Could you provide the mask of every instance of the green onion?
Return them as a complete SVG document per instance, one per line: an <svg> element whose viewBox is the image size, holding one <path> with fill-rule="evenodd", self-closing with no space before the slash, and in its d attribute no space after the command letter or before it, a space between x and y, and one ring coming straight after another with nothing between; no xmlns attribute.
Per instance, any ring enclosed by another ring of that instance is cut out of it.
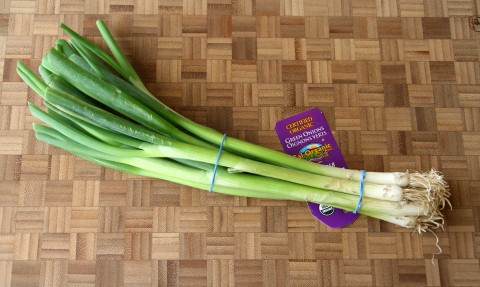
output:
<svg viewBox="0 0 480 287"><path fill-rule="evenodd" d="M31 114L48 126L33 124L37 139L58 147L84 159L119 171L173 182L209 191L214 171L219 147L223 134L185 118L161 102L147 90L140 78L123 53L105 24L99 20L97 26L113 57L65 25L60 25L72 38L70 44L64 40L57 40L55 49L51 49L43 58L39 70L44 82L20 61L16 71L26 83L43 98L48 113L33 104L29 104ZM290 156L286 154L227 136L218 163L213 191L230 195L283 200L309 201L353 211L359 200L360 171L319 165ZM361 214L382 220L421 232L441 227L443 223L441 209L448 205L449 190L440 173L433 170L426 173L390 172L368 172L365 181Z"/></svg>

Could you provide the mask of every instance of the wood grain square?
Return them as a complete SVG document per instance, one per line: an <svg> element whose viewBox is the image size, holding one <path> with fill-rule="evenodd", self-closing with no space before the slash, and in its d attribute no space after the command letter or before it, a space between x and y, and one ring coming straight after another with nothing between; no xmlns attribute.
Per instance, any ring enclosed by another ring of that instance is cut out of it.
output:
<svg viewBox="0 0 480 287"><path fill-rule="evenodd" d="M156 63L156 81L159 82L180 82L181 78L181 60L157 60Z"/></svg>
<svg viewBox="0 0 480 287"><path fill-rule="evenodd" d="M207 5L208 1L206 0L188 0L183 2L183 15L207 15L208 9L207 10ZM180 2L179 5L181 5Z"/></svg>
<svg viewBox="0 0 480 287"><path fill-rule="evenodd" d="M448 84L455 83L456 81L455 69L454 64L453 62L429 62L430 66L430 70L432 81L432 83L439 84Z"/></svg>
<svg viewBox="0 0 480 287"><path fill-rule="evenodd" d="M281 83L282 81L282 68L281 61L275 60L260 60L258 61L257 62L257 82L260 83ZM259 53L258 56L260 56Z"/></svg>
<svg viewBox="0 0 480 287"><path fill-rule="evenodd" d="M101 181L99 189L99 204L102 206L126 206L127 202L126 201L126 196L128 185L126 185L122 182L118 181Z"/></svg>
<svg viewBox="0 0 480 287"><path fill-rule="evenodd" d="M305 17L305 36L307 39L322 38L328 38L329 36L329 18L327 17ZM316 5L319 6L321 5Z"/></svg>
<svg viewBox="0 0 480 287"><path fill-rule="evenodd" d="M202 37L183 37L183 54L182 59L206 59L207 57L207 39Z"/></svg>
<svg viewBox="0 0 480 287"><path fill-rule="evenodd" d="M290 251L289 258L295 258L312 260L315 259L315 238L313 233L294 232L294 233L288 234L289 238L289 249Z"/></svg>
<svg viewBox="0 0 480 287"><path fill-rule="evenodd" d="M368 257L372 259L397 259L397 253L396 248L392 248L396 245L396 236L388 234L377 234L373 233L368 235L368 250L369 252Z"/></svg>
<svg viewBox="0 0 480 287"><path fill-rule="evenodd" d="M13 233L15 229L15 224L16 208L12 207L0 207L0 233L4 234L9 233Z"/></svg>
<svg viewBox="0 0 480 287"><path fill-rule="evenodd" d="M208 18L205 16L183 16L182 19L182 36L193 37L206 37L208 28Z"/></svg>
<svg viewBox="0 0 480 287"><path fill-rule="evenodd" d="M241 37L235 37L233 38L232 39L232 59L235 60L256 60L257 58L257 40L256 38L248 37L249 38Z"/></svg>
<svg viewBox="0 0 480 287"><path fill-rule="evenodd" d="M234 259L235 247L234 233L209 233L206 238L206 255L208 259Z"/></svg>
<svg viewBox="0 0 480 287"><path fill-rule="evenodd" d="M45 212L45 221L44 232L55 233L65 233L70 232L70 228L71 208L69 207L48 207Z"/></svg>
<svg viewBox="0 0 480 287"><path fill-rule="evenodd" d="M248 61L234 60L232 61L231 70L232 75L231 78L232 82L239 83L253 83L257 81L257 65L256 61Z"/></svg>
<svg viewBox="0 0 480 287"><path fill-rule="evenodd" d="M209 0L211 1L207 1L207 15L231 15L232 11L232 5L231 0L217 0L213 1Z"/></svg>
<svg viewBox="0 0 480 287"><path fill-rule="evenodd" d="M439 152L439 135L430 131L417 131L411 133L411 138L412 154L417 155L437 155Z"/></svg>
<svg viewBox="0 0 480 287"><path fill-rule="evenodd" d="M178 233L152 233L152 259L169 260L179 260L179 247L180 241Z"/></svg>
<svg viewBox="0 0 480 287"><path fill-rule="evenodd" d="M180 259L185 260L200 259L206 257L206 233L180 233L180 243L179 245Z"/></svg>
<svg viewBox="0 0 480 287"><path fill-rule="evenodd" d="M430 53L430 61L453 61L454 57L452 45L452 41L449 39L430 39L429 41L430 49L429 47Z"/></svg>
<svg viewBox="0 0 480 287"><path fill-rule="evenodd" d="M435 100L434 96L433 87L430 85L408 85L408 101L412 107L433 107L435 104Z"/></svg>
<svg viewBox="0 0 480 287"><path fill-rule="evenodd" d="M381 60L380 46L380 42L375 40L356 40L354 41L354 45L355 59L358 60Z"/></svg>
<svg viewBox="0 0 480 287"><path fill-rule="evenodd" d="M71 213L71 218L70 222L71 232L96 232L99 225L99 216L98 209L93 207L83 207L85 208L77 207L73 207Z"/></svg>
<svg viewBox="0 0 480 287"><path fill-rule="evenodd" d="M430 44L428 40L405 40L403 43L403 54L405 61L429 61L431 57L430 52Z"/></svg>
<svg viewBox="0 0 480 287"><path fill-rule="evenodd" d="M455 65L455 69L456 79L457 84L470 85L474 85L480 82L480 78L479 77L478 72L480 72L480 66L475 62L455 62L454 65Z"/></svg>
<svg viewBox="0 0 480 287"><path fill-rule="evenodd" d="M0 153L4 155L19 155L22 153L23 147L24 138L24 134L22 131L18 130L13 130L11 131L0 131Z"/></svg>
<svg viewBox="0 0 480 287"><path fill-rule="evenodd" d="M38 259L39 254L40 238L40 233L15 233L15 237L14 260L29 260L33 261Z"/></svg>
<svg viewBox="0 0 480 287"><path fill-rule="evenodd" d="M410 104L409 101L409 91L407 85L394 84L390 84L388 85L384 85L385 105L387 107L406 107Z"/></svg>
<svg viewBox="0 0 480 287"><path fill-rule="evenodd" d="M427 17L422 19L422 26L424 34L424 39L447 39L451 38L450 27L450 23L448 18L438 17Z"/></svg>
<svg viewBox="0 0 480 287"><path fill-rule="evenodd" d="M319 83L332 83L331 61L308 61L306 62L307 68L307 82L316 84Z"/></svg>
<svg viewBox="0 0 480 287"><path fill-rule="evenodd" d="M254 84L252 87L252 106L282 106L284 101L284 86L281 84Z"/></svg>
<svg viewBox="0 0 480 287"><path fill-rule="evenodd" d="M334 61L336 62L332 62L331 66L332 74L332 82L335 83L357 83L357 66L355 62L351 61Z"/></svg>
<svg viewBox="0 0 480 287"><path fill-rule="evenodd" d="M261 233L261 255L262 259L288 259L289 254L288 241L288 235L285 233Z"/></svg>
<svg viewBox="0 0 480 287"><path fill-rule="evenodd" d="M232 16L224 15L209 15L207 18L207 37L232 37Z"/></svg>
<svg viewBox="0 0 480 287"><path fill-rule="evenodd" d="M365 17L369 16L372 17L377 16L377 9L376 0L363 0L359 1L353 1L351 4L351 10L352 16L357 17Z"/></svg>
<svg viewBox="0 0 480 287"><path fill-rule="evenodd" d="M182 59L183 51L183 39L179 37L162 37L158 39L157 56L158 59Z"/></svg>
<svg viewBox="0 0 480 287"><path fill-rule="evenodd" d="M303 0L303 4L304 16L328 16L329 14L329 6L327 2L325 1L320 4L315 0ZM301 5L301 2L298 4Z"/></svg>
<svg viewBox="0 0 480 287"><path fill-rule="evenodd" d="M76 261L72 262L69 262L68 269L67 281L71 284L91 284L89 285L95 284L96 274L96 269L97 263L94 261Z"/></svg>
<svg viewBox="0 0 480 287"><path fill-rule="evenodd" d="M280 34L282 38L301 38L305 37L305 21L303 17L283 16L285 17L280 17Z"/></svg>
<svg viewBox="0 0 480 287"><path fill-rule="evenodd" d="M453 47L454 59L455 61L464 62L473 62L478 61L479 57L478 50L478 44L476 41L472 40L454 40L453 43Z"/></svg>
<svg viewBox="0 0 480 287"><path fill-rule="evenodd" d="M384 87L383 85L357 84L358 102L358 106L373 107L381 107L385 105L384 94Z"/></svg>
<svg viewBox="0 0 480 287"><path fill-rule="evenodd" d="M336 130L360 130L361 128L361 115L360 110L361 109L352 107L346 108L348 107L344 107L340 108L335 108L335 124Z"/></svg>
<svg viewBox="0 0 480 287"><path fill-rule="evenodd" d="M79 2L72 0L64 0L66 1L61 1L58 5L58 9L59 13L66 14L83 14L85 9L84 8L84 2Z"/></svg>
<svg viewBox="0 0 480 287"><path fill-rule="evenodd" d="M412 126L411 120L410 109L406 108L386 108L385 111L385 116L386 126L387 130L411 130L411 124Z"/></svg>
<svg viewBox="0 0 480 287"><path fill-rule="evenodd" d="M97 260L122 260L124 257L125 233L97 233L96 248L96 255Z"/></svg>
<svg viewBox="0 0 480 287"><path fill-rule="evenodd" d="M206 81L207 75L207 64L206 60L183 60L182 63L182 70L181 77L182 75L182 80L189 82L199 82Z"/></svg>
<svg viewBox="0 0 480 287"><path fill-rule="evenodd" d="M241 232L259 232L262 230L261 219L261 209L257 207L235 207L233 211L234 212L233 217L233 228L236 233Z"/></svg>
<svg viewBox="0 0 480 287"><path fill-rule="evenodd" d="M70 233L70 253L69 260L94 260L96 256L96 233Z"/></svg>
<svg viewBox="0 0 480 287"><path fill-rule="evenodd" d="M470 108L466 108L463 113L464 114L465 126L467 131L480 131L480 117L478 117L480 110L480 109Z"/></svg>
<svg viewBox="0 0 480 287"><path fill-rule="evenodd" d="M478 144L478 142L480 139L480 134L476 133L464 132L462 135L462 139L465 152L465 155L480 155L480 148Z"/></svg>
<svg viewBox="0 0 480 287"><path fill-rule="evenodd" d="M424 85L429 84L431 84L432 80L431 79L431 72L429 62L410 62L406 64L407 78L407 83L415 85L420 84Z"/></svg>
<svg viewBox="0 0 480 287"><path fill-rule="evenodd" d="M281 60L282 58L282 41L281 39L273 38L260 38L258 39L257 40L257 58L260 60Z"/></svg>
<svg viewBox="0 0 480 287"><path fill-rule="evenodd" d="M13 234L0 234L0 260L13 260L14 258L15 244L15 235Z"/></svg>
<svg viewBox="0 0 480 287"><path fill-rule="evenodd" d="M41 262L29 261L14 261L12 265L11 274L11 282L12 286L41 286L41 278L42 266Z"/></svg>
<svg viewBox="0 0 480 287"><path fill-rule="evenodd" d="M321 237L319 234L315 234L315 239L314 237L315 243L315 259L320 260L318 259L323 259L327 258L332 259L338 259L342 258L343 250L342 252L343 247L342 240L342 234L338 233L331 233L327 234L323 234Z"/></svg>
<svg viewBox="0 0 480 287"><path fill-rule="evenodd" d="M263 1L255 2L255 14L258 16L267 16L280 15L280 0L267 0Z"/></svg>
<svg viewBox="0 0 480 287"><path fill-rule="evenodd" d="M285 83L306 83L307 81L307 71L306 62L304 61L284 61L283 60L281 70L282 68L282 82Z"/></svg>
<svg viewBox="0 0 480 287"><path fill-rule="evenodd" d="M398 2L397 0L379 0L381 1L377 1L377 16L380 17L399 17Z"/></svg>
<svg viewBox="0 0 480 287"><path fill-rule="evenodd" d="M331 17L333 18L329 18L329 37L332 38L345 38L350 39L354 38L354 30L353 19L349 17Z"/></svg>
<svg viewBox="0 0 480 287"><path fill-rule="evenodd" d="M306 49L307 59L310 60L331 60L333 59L334 51L334 42L329 39L306 39Z"/></svg>
<svg viewBox="0 0 480 287"><path fill-rule="evenodd" d="M124 265L123 274L123 281L125 285L130 286L151 286L153 282L152 274L155 270L151 267L153 262L146 260L141 260L135 261L125 261Z"/></svg>
<svg viewBox="0 0 480 287"><path fill-rule="evenodd" d="M183 0L158 0L158 14L162 15L177 14L182 14L183 12Z"/></svg>
<svg viewBox="0 0 480 287"><path fill-rule="evenodd" d="M153 15L140 15L137 17L133 17L132 22L132 35L142 37L172 36L178 36L182 35L174 31L181 31L181 21L180 26L176 25L179 22L174 20L182 19L173 15L172 17L166 16L162 16L158 17Z"/></svg>
<svg viewBox="0 0 480 287"><path fill-rule="evenodd" d="M110 233L115 232L125 232L125 210L123 207L115 206L103 206L98 209L99 219L98 228L98 232Z"/></svg>
<svg viewBox="0 0 480 287"><path fill-rule="evenodd" d="M469 19L465 17L453 17L451 18L450 19L450 25L451 35L452 39L475 39L475 32L471 29L470 28Z"/></svg>
<svg viewBox="0 0 480 287"><path fill-rule="evenodd" d="M85 206L83 207L92 206L98 206L99 200L99 193L100 181L74 181L73 192L72 202L72 206Z"/></svg>
<svg viewBox="0 0 480 287"><path fill-rule="evenodd" d="M207 38L207 57L210 59L220 59L231 60L232 58L232 39L230 38Z"/></svg>
<svg viewBox="0 0 480 287"><path fill-rule="evenodd" d="M382 79L382 83L387 84L402 84L406 83L406 74L405 65L401 64L400 65L396 64L382 64L381 67Z"/></svg>
<svg viewBox="0 0 480 287"><path fill-rule="evenodd" d="M381 62L377 61L358 61L357 63L356 61L357 75L357 82L359 83L366 84L364 83L378 84L382 82L381 73Z"/></svg>
<svg viewBox="0 0 480 287"><path fill-rule="evenodd" d="M290 234L293 232L311 232L315 230L316 223L314 219L306 211L306 207L287 207L287 227Z"/></svg>
<svg viewBox="0 0 480 287"><path fill-rule="evenodd" d="M413 111L414 115L412 120L413 122L413 130L420 131L435 131L437 130L437 126L436 121L431 119L435 119L435 109L433 108L419 107L413 109Z"/></svg>
<svg viewBox="0 0 480 287"><path fill-rule="evenodd" d="M466 0L447 0L446 6L447 8L448 15L452 17L453 16L463 16L470 15L472 11L472 3Z"/></svg>
<svg viewBox="0 0 480 287"><path fill-rule="evenodd" d="M56 234L43 234L41 238L40 243L39 257L42 259L68 259L70 254L70 235L67 233L60 233Z"/></svg>
<svg viewBox="0 0 480 287"><path fill-rule="evenodd" d="M161 16L160 20L158 22L159 25L157 33L159 37L177 37L182 36L183 28L183 19L181 15L163 15L165 16ZM190 32L188 29L191 27L187 27L187 31ZM134 33L136 33L135 30ZM153 28L152 31L153 33Z"/></svg>
<svg viewBox="0 0 480 287"><path fill-rule="evenodd" d="M231 76L232 72L231 61L225 60L207 60L207 82L215 82L219 83L224 82L231 82Z"/></svg>
<svg viewBox="0 0 480 287"><path fill-rule="evenodd" d="M207 84L204 89L204 93L202 95L201 99L201 103L205 105L209 105L212 107L225 107L229 105L233 100L233 88L232 84L228 83L221 84Z"/></svg>
<svg viewBox="0 0 480 287"><path fill-rule="evenodd" d="M302 0L280 0L280 15L291 16L304 16L304 1Z"/></svg>
<svg viewBox="0 0 480 287"><path fill-rule="evenodd" d="M124 284L124 262L120 261L106 260L98 260L96 265L94 269L96 272L93 276L94 280L101 283L107 286L118 286Z"/></svg>
<svg viewBox="0 0 480 287"><path fill-rule="evenodd" d="M126 233L125 238L124 248L125 252L124 257L125 260L150 260L152 256L151 255L151 251L153 247L151 247L152 237L152 233Z"/></svg>
<svg viewBox="0 0 480 287"><path fill-rule="evenodd" d="M410 17L406 18L402 18L403 34L405 39L423 39L424 37L423 29L422 24L422 18L416 17Z"/></svg>
<svg viewBox="0 0 480 287"><path fill-rule="evenodd" d="M72 180L74 175L75 165L75 157L71 155L51 155L51 165L50 180Z"/></svg>
<svg viewBox="0 0 480 287"><path fill-rule="evenodd" d="M153 232L153 208L149 207L133 207L125 209L124 218L125 232Z"/></svg>
<svg viewBox="0 0 480 287"><path fill-rule="evenodd" d="M253 16L232 16L232 37L256 37L257 35L257 18ZM261 17L258 18L261 19Z"/></svg>
<svg viewBox="0 0 480 287"><path fill-rule="evenodd" d="M261 260L234 260L234 272L235 276L234 278L235 286L262 286L263 282L263 265Z"/></svg>
<svg viewBox="0 0 480 287"><path fill-rule="evenodd" d="M1 93L0 100L0 104L4 106L11 105L19 105L17 106L23 105L27 98L27 93L28 91L26 86L20 83L12 82L6 82L0 84L0 89Z"/></svg>
<svg viewBox="0 0 480 287"><path fill-rule="evenodd" d="M425 8L424 4L422 0L398 0L399 10L401 18L402 17L424 17L425 15Z"/></svg>
<svg viewBox="0 0 480 287"><path fill-rule="evenodd" d="M377 18L377 24L378 38L381 39L399 39L403 38L402 19L403 18L388 17L385 17L381 18Z"/></svg>
<svg viewBox="0 0 480 287"><path fill-rule="evenodd" d="M209 224L208 219L209 212L206 208L202 207L190 207L181 209L179 219L179 232L186 232L188 229L188 232L205 232L207 229Z"/></svg>
<svg viewBox="0 0 480 287"><path fill-rule="evenodd" d="M278 16L257 16L256 27L257 38L276 38L280 37L280 17Z"/></svg>
<svg viewBox="0 0 480 287"><path fill-rule="evenodd" d="M462 107L478 107L479 105L480 93L480 89L478 86L474 85L458 85L457 88L459 104Z"/></svg>

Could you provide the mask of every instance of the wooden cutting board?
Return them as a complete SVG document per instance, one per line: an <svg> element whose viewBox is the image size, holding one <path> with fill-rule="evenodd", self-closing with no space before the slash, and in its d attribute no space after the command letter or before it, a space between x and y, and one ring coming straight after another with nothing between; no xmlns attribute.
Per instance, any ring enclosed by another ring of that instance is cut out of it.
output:
<svg viewBox="0 0 480 287"><path fill-rule="evenodd" d="M50 0L32 1L2 0L0 8L0 286L314 286L480 286L480 93L479 34L471 30L469 17L477 13L476 1L464 0L173 0ZM149 88L164 102L191 119L234 136L271 148L282 150L273 128L277 120L314 107L323 109L350 168L374 171L442 169L451 187L453 211L446 211L446 230L436 234L443 253L435 256L437 238L432 234L421 235L363 216L345 229L331 229L314 220L304 202L269 201L217 195L161 181L131 176L92 164L36 140L30 124L35 121L26 108L27 101L40 103L39 98L21 82L14 69L19 59L36 69L42 57L57 39L66 36L57 26L64 22L101 45L95 25L96 18L105 20Z"/></svg>

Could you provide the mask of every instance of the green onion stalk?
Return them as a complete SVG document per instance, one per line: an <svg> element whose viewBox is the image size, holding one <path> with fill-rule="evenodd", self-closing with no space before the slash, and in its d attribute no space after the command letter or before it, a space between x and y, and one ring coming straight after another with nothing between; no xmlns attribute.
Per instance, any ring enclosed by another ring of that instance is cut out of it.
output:
<svg viewBox="0 0 480 287"><path fill-rule="evenodd" d="M46 111L29 102L30 113L44 124L33 124L37 139L45 142L91 162L119 171L173 182L196 188L230 195L279 200L308 201L340 208L349 211L355 210L360 196L359 187L362 176L361 171L315 164L289 155L232 137L226 137L220 132L192 121L176 112L162 102L148 90L121 50L105 24L98 19L97 26L112 56L64 24L60 25L72 38L68 41L62 38L44 56L38 69L40 77L20 61L17 67L17 72L27 85L42 98ZM442 209L449 204L449 189L441 173L432 169L428 172L367 172L364 181L363 203L358 213L422 232L429 231L443 226ZM218 159L218 150L223 140L223 150ZM215 181L212 187L212 177Z"/></svg>

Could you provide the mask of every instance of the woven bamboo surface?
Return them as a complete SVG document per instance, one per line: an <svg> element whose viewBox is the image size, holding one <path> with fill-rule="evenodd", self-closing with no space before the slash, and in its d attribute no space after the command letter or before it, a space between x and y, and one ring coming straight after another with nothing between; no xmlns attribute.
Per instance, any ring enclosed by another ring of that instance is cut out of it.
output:
<svg viewBox="0 0 480 287"><path fill-rule="evenodd" d="M479 35L469 28L469 16L476 14L476 4L470 0L97 0L2 0L0 4L0 286L377 286L480 286L480 94ZM436 233L444 253L432 259L432 254L437 252L435 237L431 234L420 235L362 216L354 224L342 229L330 229L315 220L303 202L268 201L217 195L161 181L132 176L94 165L36 140L30 124L34 121L26 106L27 101L40 103L39 98L16 76L15 65L20 59L33 68L37 67L43 55L64 33L57 27L62 21L101 44L94 22L99 18L106 21L149 88L163 101L191 119L229 134L275 149L282 150L273 128L276 121L312 107L323 109L350 168L374 171L442 169L451 187L453 210L446 212L446 231Z"/></svg>

